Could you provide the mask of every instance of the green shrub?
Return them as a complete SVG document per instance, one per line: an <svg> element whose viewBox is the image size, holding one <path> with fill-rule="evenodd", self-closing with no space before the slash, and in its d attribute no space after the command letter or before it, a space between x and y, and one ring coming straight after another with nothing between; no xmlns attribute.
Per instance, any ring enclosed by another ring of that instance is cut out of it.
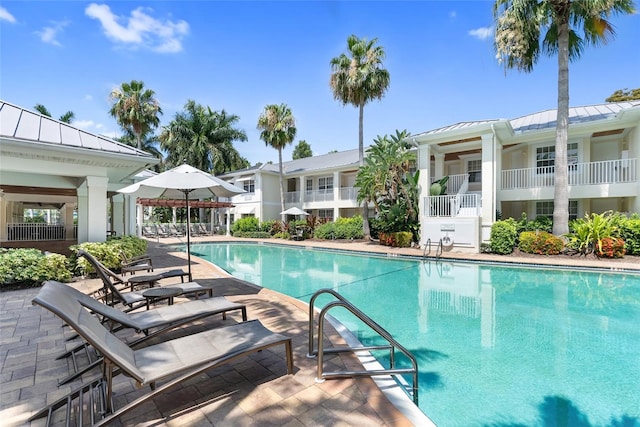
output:
<svg viewBox="0 0 640 427"><path fill-rule="evenodd" d="M563 240L545 231L525 231L520 234L518 247L522 252L545 255L557 255L563 250L564 246Z"/></svg>
<svg viewBox="0 0 640 427"><path fill-rule="evenodd" d="M232 225L231 228L232 235L235 236L237 232L255 232L260 231L259 222L256 217L247 217L236 220Z"/></svg>
<svg viewBox="0 0 640 427"><path fill-rule="evenodd" d="M121 254L123 251L128 258L145 254L148 247L146 240L133 236L121 236L110 239L105 242L86 242L70 247L75 254L76 268L79 273L84 275L95 272L92 266L83 258L78 258L76 253L81 249L91 254L106 267L116 271L120 270L122 258Z"/></svg>
<svg viewBox="0 0 640 427"><path fill-rule="evenodd" d="M640 217L636 216L633 216L622 221L620 225L620 236L625 242L625 249L627 254L632 255L640 255Z"/></svg>
<svg viewBox="0 0 640 427"><path fill-rule="evenodd" d="M274 238L287 240L291 237L289 233L290 232L286 232L282 231L284 232L279 232L273 235L272 237Z"/></svg>
<svg viewBox="0 0 640 427"><path fill-rule="evenodd" d="M281 231L281 227L279 221L275 220L269 220L262 222L260 225L260 230L258 231L266 232L272 235L276 234L277 232Z"/></svg>
<svg viewBox="0 0 640 427"><path fill-rule="evenodd" d="M239 231L234 233L234 237L249 238L270 238L272 237L271 233L267 232L259 231L250 231L242 232L244 231Z"/></svg>
<svg viewBox="0 0 640 427"><path fill-rule="evenodd" d="M409 247L411 243L413 234L411 232L401 231L403 232L398 232L394 233L395 235L395 246L400 247Z"/></svg>
<svg viewBox="0 0 640 427"><path fill-rule="evenodd" d="M66 282L70 280L72 275L68 267L68 260L64 255L56 254L43 254L40 250L34 249L0 249L0 283L4 284L8 284L16 282L25 282L29 284L38 284L47 280L54 280L62 282Z"/></svg>
<svg viewBox="0 0 640 427"><path fill-rule="evenodd" d="M495 222L491 229L490 240L491 252L498 254L508 254L512 253L516 243L517 231L515 219L509 218L508 219Z"/></svg>
<svg viewBox="0 0 640 427"><path fill-rule="evenodd" d="M315 227L314 237L320 239L363 239L363 221L361 216L355 216L350 218L339 218L334 222L329 222Z"/></svg>

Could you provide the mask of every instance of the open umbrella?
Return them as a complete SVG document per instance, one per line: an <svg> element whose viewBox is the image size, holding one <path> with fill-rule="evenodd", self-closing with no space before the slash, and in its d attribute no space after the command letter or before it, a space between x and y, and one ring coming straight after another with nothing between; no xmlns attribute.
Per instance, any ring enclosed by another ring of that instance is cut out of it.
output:
<svg viewBox="0 0 640 427"><path fill-rule="evenodd" d="M301 215L305 216L309 215L308 213L301 209L297 207L293 207L291 208L285 210L280 213L282 215Z"/></svg>
<svg viewBox="0 0 640 427"><path fill-rule="evenodd" d="M184 164L177 167L118 190L121 193L133 194L143 198L163 198L174 199L185 198L187 209L189 209L189 198L195 199L217 197L228 197L245 192L245 190L189 165ZM189 280L192 280L190 256L190 218L187 214L187 247Z"/></svg>

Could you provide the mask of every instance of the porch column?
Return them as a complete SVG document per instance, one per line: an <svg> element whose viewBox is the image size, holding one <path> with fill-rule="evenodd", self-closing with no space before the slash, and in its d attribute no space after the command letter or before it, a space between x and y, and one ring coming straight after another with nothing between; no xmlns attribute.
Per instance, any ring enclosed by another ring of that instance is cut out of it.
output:
<svg viewBox="0 0 640 427"><path fill-rule="evenodd" d="M481 228L482 232L481 237L483 242L489 240L491 227L495 219L496 209L498 208L496 196L496 189L499 184L499 172L501 168L501 156L502 158L501 147L492 133L483 135L482 136L482 202L481 216L482 218Z"/></svg>
<svg viewBox="0 0 640 427"><path fill-rule="evenodd" d="M107 198L107 191L108 177L88 176L78 189L78 244L89 241L94 242L104 242L106 238Z"/></svg>
<svg viewBox="0 0 640 427"><path fill-rule="evenodd" d="M334 202L340 200L340 176L339 172L334 172L333 175L333 198Z"/></svg>
<svg viewBox="0 0 640 427"><path fill-rule="evenodd" d="M434 153L435 163L434 171L434 175L435 179L439 179L444 177L445 176L444 165L445 154L441 153ZM429 177L430 181L431 177Z"/></svg>
<svg viewBox="0 0 640 427"><path fill-rule="evenodd" d="M7 241L8 237L7 228L7 202L4 196L4 191L0 189L0 241Z"/></svg>
<svg viewBox="0 0 640 427"><path fill-rule="evenodd" d="M636 178L637 180L640 173L640 126L636 126L628 135L627 159L637 159L635 168ZM630 197L629 200L627 210L630 212L640 212L640 186L636 186L636 192L635 197Z"/></svg>
<svg viewBox="0 0 640 427"><path fill-rule="evenodd" d="M231 235L230 230L230 223L231 209L229 208L227 208L226 221L226 236L230 236Z"/></svg>
<svg viewBox="0 0 640 427"><path fill-rule="evenodd" d="M302 176L298 179L300 180L299 191L300 197L299 195L299 200L301 204L304 204L305 199L306 185L306 176Z"/></svg>
<svg viewBox="0 0 640 427"><path fill-rule="evenodd" d="M430 162L431 152L429 145L419 145L418 150L417 167L420 172L418 183L418 205L420 226L422 231L420 241L421 246L424 246L426 239L424 230L426 230L426 221L428 217L428 212L425 212L425 206L428 199L431 180L430 176L431 172Z"/></svg>
<svg viewBox="0 0 640 427"><path fill-rule="evenodd" d="M111 219L112 229L116 234L117 236L121 236L125 234L125 198L124 194L115 194L111 199L112 206Z"/></svg>
<svg viewBox="0 0 640 427"><path fill-rule="evenodd" d="M137 205L136 203L137 199L135 196L127 195L123 194L124 205L123 206L123 227L124 225L123 234L125 235L136 236Z"/></svg>
<svg viewBox="0 0 640 427"><path fill-rule="evenodd" d="M74 231L75 227L73 215L75 206L70 203L65 203L61 210L61 218L63 218L65 226L65 230L66 240L75 240Z"/></svg>

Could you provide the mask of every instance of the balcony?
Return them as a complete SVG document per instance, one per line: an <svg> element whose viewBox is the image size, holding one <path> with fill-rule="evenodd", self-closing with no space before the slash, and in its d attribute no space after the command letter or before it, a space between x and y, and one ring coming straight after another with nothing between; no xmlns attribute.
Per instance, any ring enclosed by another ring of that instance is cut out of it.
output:
<svg viewBox="0 0 640 427"><path fill-rule="evenodd" d="M581 163L569 165L568 178L568 186L576 186L635 183L638 179L637 170L637 159L621 159L615 160ZM546 187L554 187L554 177L555 167L543 167L516 169L502 171L502 190L513 190Z"/></svg>
<svg viewBox="0 0 640 427"><path fill-rule="evenodd" d="M475 217L481 215L481 198L480 194L471 193L467 194L447 195L425 197L424 200L422 216L430 217Z"/></svg>
<svg viewBox="0 0 640 427"><path fill-rule="evenodd" d="M317 202L334 201L333 187L328 189L323 189L310 191L306 191L304 197L305 197L304 202Z"/></svg>

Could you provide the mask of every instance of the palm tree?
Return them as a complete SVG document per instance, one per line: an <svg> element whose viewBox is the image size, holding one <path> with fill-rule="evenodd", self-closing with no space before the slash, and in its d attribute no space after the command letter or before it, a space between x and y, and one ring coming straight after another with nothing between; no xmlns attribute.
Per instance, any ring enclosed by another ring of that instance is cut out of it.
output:
<svg viewBox="0 0 640 427"><path fill-rule="evenodd" d="M590 44L594 45L605 44L614 33L613 27L607 19L612 14L624 13L629 14L634 12L633 0L496 0L494 7L494 17L496 21L495 44L498 60L502 62L506 69L516 68L520 71L530 72L542 53L553 55L558 54L558 97L555 152L553 234L562 236L568 232L568 188L567 151L569 104L569 61L579 58L585 46Z"/></svg>
<svg viewBox="0 0 640 427"><path fill-rule="evenodd" d="M188 100L184 107L184 111L177 113L169 125L164 127L159 138L161 143L161 148L167 152L167 164L171 166L177 166L185 162L199 169L215 174L219 174L232 170L244 168L249 166L249 162L241 156L233 146L233 141L247 141L247 136L245 132L235 127L240 118L236 115L229 115L223 110L219 112L203 106L192 100Z"/></svg>
<svg viewBox="0 0 640 427"><path fill-rule="evenodd" d="M69 124L73 123L71 122L75 119L75 115L72 111L68 111L61 116L60 116L58 120L65 123ZM33 108L41 114L48 117L52 117L52 115L46 107L42 104L36 104Z"/></svg>
<svg viewBox="0 0 640 427"><path fill-rule="evenodd" d="M125 82L121 84L121 88L115 88L110 94L110 98L112 102L112 106L109 112L123 129L131 132L135 137L136 144L138 149L142 149L142 135L147 134L159 126L159 117L162 113L159 103L155 98L155 92L150 89L145 89L142 81L133 80L129 83Z"/></svg>
<svg viewBox="0 0 640 427"><path fill-rule="evenodd" d="M330 85L334 98L344 105L350 104L359 108L359 165L364 166L363 117L364 105L373 99L381 99L389 87L390 81L390 74L383 66L382 62L386 56L383 47L377 45L377 37L370 41L351 35L347 40L349 56L344 53L330 61L332 72L330 79ZM368 217L368 205L363 203L363 231L366 239L370 236Z"/></svg>
<svg viewBox="0 0 640 427"><path fill-rule="evenodd" d="M257 128L262 131L259 136L266 144L278 150L279 160L280 197L281 203L281 212L285 211L284 194L284 182L282 166L282 149L287 145L292 143L296 135L297 130L295 124L295 119L289 107L285 103L278 105L272 104L265 107L258 120ZM285 222L285 216L283 213L281 221Z"/></svg>
<svg viewBox="0 0 640 427"><path fill-rule="evenodd" d="M141 136L141 150L151 154L155 157L161 160L163 159L163 155L159 149L159 139L157 135L153 134L145 134ZM114 138L114 140L132 147L136 147L137 143L135 137L130 130L126 130L124 135L119 137ZM154 171L159 172L162 167L162 162L154 166Z"/></svg>

